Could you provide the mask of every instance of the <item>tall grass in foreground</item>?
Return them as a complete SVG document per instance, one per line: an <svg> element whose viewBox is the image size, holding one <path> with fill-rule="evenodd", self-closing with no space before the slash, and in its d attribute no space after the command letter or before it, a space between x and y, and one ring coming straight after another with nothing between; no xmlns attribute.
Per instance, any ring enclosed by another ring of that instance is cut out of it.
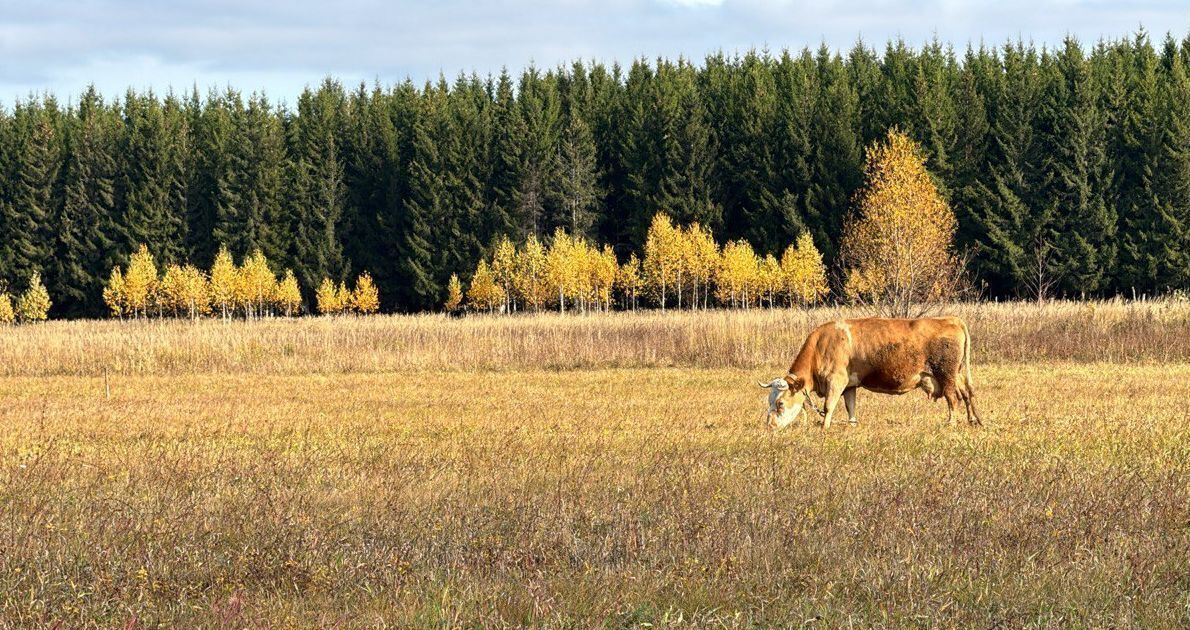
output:
<svg viewBox="0 0 1190 630"><path fill-rule="evenodd" d="M95 377L0 378L0 601L0 625L131 627L570 627L898 627L1186 627L1190 622L1190 430L1181 407L1190 394L1190 366L1120 366L1107 389L1099 365L986 366L979 374L986 428L945 428L943 406L918 396L860 395L858 428L762 430L763 397L743 369L670 369L315 375L191 375L117 378L109 400Z"/></svg>
<svg viewBox="0 0 1190 630"><path fill-rule="evenodd" d="M414 369L454 369L479 370L531 368L567 369L611 367L698 367L785 368L812 327L832 319L860 314L849 309L821 308L806 310L612 313L582 316L554 314L452 318L436 315L284 319L248 322L120 321L51 322L40 325L0 329L0 376L217 373L354 373ZM975 339L975 363L1052 361L1103 362L1178 362L1190 360L1190 302L1134 302L1055 303L1041 308L1029 303L959 304L946 311L966 318Z"/></svg>

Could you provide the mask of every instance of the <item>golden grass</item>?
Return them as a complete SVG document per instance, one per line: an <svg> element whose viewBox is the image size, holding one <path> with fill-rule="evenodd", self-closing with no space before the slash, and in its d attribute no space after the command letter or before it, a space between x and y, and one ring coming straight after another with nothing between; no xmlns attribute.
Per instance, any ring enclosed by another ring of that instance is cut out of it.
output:
<svg viewBox="0 0 1190 630"><path fill-rule="evenodd" d="M900 397L860 394L860 427L797 428L772 436L762 428L763 394L752 381L782 373L812 325L855 312L837 310L448 318L425 316L220 322L59 322L0 331L0 625L154 625L436 627L456 625L623 626L871 625L1022 626L1069 625L1169 627L1190 624L1190 379L1190 304L1155 303L958 306L975 336L975 378L986 429L944 427L945 408L916 394Z"/></svg>
<svg viewBox="0 0 1190 630"><path fill-rule="evenodd" d="M181 339L187 325L66 324L6 333L5 354L29 343L14 336L80 338L51 348L50 355L78 361L60 371L92 373L103 361L74 353L88 345L111 358L124 346L105 337L150 335L154 349L110 378L110 400L98 376L11 376L0 380L0 625L157 625L435 627L458 625L792 627L814 619L827 626L1184 626L1190 623L1190 429L1184 402L1190 394L1190 366L1043 363L976 366L975 376L987 428L944 427L945 408L920 396L859 395L859 428L796 429L772 435L760 427L763 393L750 382L780 370L790 353L749 342L727 361L770 361L763 369L711 368L552 370L518 369L531 359L501 351L512 366L504 371L380 370L409 358L384 340L385 331L424 341L415 354L427 366L445 360L428 340L446 338L439 325L471 342L517 325L487 319L458 322L415 318L242 325L200 324L195 354L165 355L160 339ZM660 341L656 356L606 345L601 363L582 319L543 318L522 324L537 342L590 353L568 365L691 361L708 351L798 316L713 314L703 324L688 316L663 326L719 332L717 341ZM610 318L604 344L664 323L649 316ZM277 373L243 346L256 335L262 345L284 336L296 343L293 356L269 349ZM331 357L336 342L356 350L378 344L377 358ZM326 374L298 374L297 356ZM54 372L42 361L28 373ZM325 342L328 354L305 354Z"/></svg>
<svg viewBox="0 0 1190 630"><path fill-rule="evenodd" d="M495 370L534 368L563 369L626 367L724 367L781 369L787 366L811 327L830 319L861 314L847 309L824 308L808 310L613 313L589 316L546 314L536 316L448 318L436 315L335 318L274 319L254 322L120 321L52 322L43 325L0 329L0 376L27 376L126 374L159 375L201 373L359 373L430 369ZM1190 360L1190 302L1153 302L1056 303L1042 308L1026 303L959 305L946 311L966 318L975 339L975 362L1074 361L1155 363Z"/></svg>

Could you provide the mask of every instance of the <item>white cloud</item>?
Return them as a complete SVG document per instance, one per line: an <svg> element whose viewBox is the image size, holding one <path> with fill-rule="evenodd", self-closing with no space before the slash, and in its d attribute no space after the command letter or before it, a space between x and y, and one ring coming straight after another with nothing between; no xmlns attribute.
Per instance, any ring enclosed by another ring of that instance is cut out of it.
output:
<svg viewBox="0 0 1190 630"><path fill-rule="evenodd" d="M578 58L627 62L636 57L679 56L698 59L709 52L814 47L822 43L846 50L860 37L880 49L887 38L899 36L916 45L937 37L961 48L968 42L998 43L1017 38L1055 44L1070 33L1086 43L1132 33L1142 22L1158 37L1169 30L1182 37L1190 27L1183 0L1146 0L1134 4L1089 0L1074 5L1068 0L581 0L542 3L529 0L439 0L433 3L383 0L256 0L248 4L237 0L67 0L52 3L0 0L0 106L32 91L51 90L64 98L93 81L105 94L119 95L127 86L165 88L232 84L244 91L260 89L287 99L330 73L348 83L377 79L385 83L475 71L485 75L506 66L515 71L531 62L546 68Z"/></svg>

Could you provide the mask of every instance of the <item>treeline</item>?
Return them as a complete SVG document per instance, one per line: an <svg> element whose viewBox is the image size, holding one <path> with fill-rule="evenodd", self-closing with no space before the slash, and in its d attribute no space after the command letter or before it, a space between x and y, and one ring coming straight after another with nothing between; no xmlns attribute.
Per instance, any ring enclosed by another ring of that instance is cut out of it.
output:
<svg viewBox="0 0 1190 630"><path fill-rule="evenodd" d="M137 319L144 317L182 317L194 319L211 315L227 319L240 316L246 319L280 316L291 317L300 314L303 308L301 292L293 270L286 269L282 278L275 275L266 256L258 249L237 265L226 247L220 247L208 272L189 264L169 264L163 272L159 271L155 256L142 244L126 267L114 266L102 293L104 301L113 317ZM328 278L323 279L315 295L317 313L331 315L348 313L371 314L379 310L379 295L370 275L364 271L358 278L354 290L348 290L345 282L335 283Z"/></svg>
<svg viewBox="0 0 1190 630"><path fill-rule="evenodd" d="M696 309L717 305L733 308L815 305L829 293L824 260L807 232L786 248L779 259L771 254L759 256L744 238L719 247L710 231L697 223L685 228L674 226L666 214L657 213L647 232L642 259L633 254L620 265L610 247L598 248L581 236L572 236L559 227L546 246L532 235L518 248L507 237L500 240L490 257L481 259L464 294L462 283L455 274L449 279L445 309L511 313L521 311L536 312L548 309L583 311L621 309L634 310L642 305Z"/></svg>
<svg viewBox="0 0 1190 630"><path fill-rule="evenodd" d="M103 285L110 268L125 264L140 243L150 243L161 263L210 268L221 243L238 259L260 249L275 271L292 268L308 309L323 278L337 283L370 269L387 310L426 310L443 305L453 274L468 285L480 259L490 258L501 238L546 240L556 229L610 246L619 265L643 253L649 223L659 211L682 227L700 223L724 243L745 240L759 256L778 254L804 230L834 269L841 230L862 179L863 149L897 126L921 144L940 191L958 215L958 244L971 255L970 270L989 295L1152 293L1190 286L1190 39L1153 44L1142 34L1085 48L1071 39L1051 50L1020 43L958 52L936 41L917 50L893 41L880 52L861 44L842 54L830 50L710 56L697 65L685 60L638 61L629 66L575 63L571 67L385 87L344 88L332 80L302 93L292 107L236 92L180 95L131 92L109 100L90 89L70 105L44 95L0 113L0 282L23 287L41 269L58 316L103 314Z"/></svg>

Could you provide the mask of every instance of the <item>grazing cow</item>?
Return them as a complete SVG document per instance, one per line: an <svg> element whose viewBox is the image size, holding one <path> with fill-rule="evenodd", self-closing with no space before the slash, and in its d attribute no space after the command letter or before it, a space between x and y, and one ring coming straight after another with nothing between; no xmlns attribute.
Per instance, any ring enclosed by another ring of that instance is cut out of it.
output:
<svg viewBox="0 0 1190 630"><path fill-rule="evenodd" d="M945 398L948 406L948 422L953 425L955 404L960 400L965 404L968 422L977 425L981 424L974 405L970 361L971 336L964 321L956 316L914 319L869 318L841 320L821 325L811 332L786 375L759 386L770 390L766 423L773 429L785 427L796 419L805 405L812 404L810 393L815 393L824 399L823 426L828 429L840 396L844 399L850 422L856 424L855 401L857 387L887 394L902 394L920 388L935 399Z"/></svg>

